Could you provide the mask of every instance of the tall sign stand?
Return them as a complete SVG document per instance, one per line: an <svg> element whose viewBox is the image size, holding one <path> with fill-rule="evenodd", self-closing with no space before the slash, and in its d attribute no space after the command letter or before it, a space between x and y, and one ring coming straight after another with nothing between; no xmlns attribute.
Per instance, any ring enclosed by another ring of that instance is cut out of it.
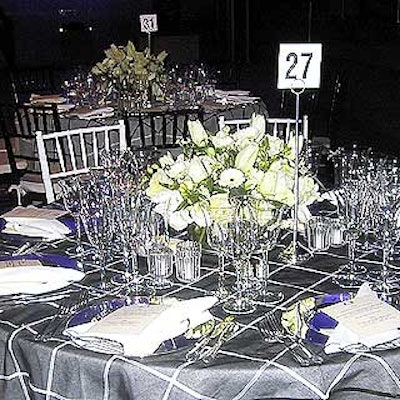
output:
<svg viewBox="0 0 400 400"><path fill-rule="evenodd" d="M151 36L152 32L157 32L158 30L157 18L157 14L141 14L140 17L141 32L147 33L148 44L147 46L151 54L152 50L152 45Z"/></svg>
<svg viewBox="0 0 400 400"><path fill-rule="evenodd" d="M299 143L300 105L300 96L307 89L315 89L320 87L320 83L322 52L322 45L317 43L293 43L291 44L280 44L278 63L278 80L277 85L278 89L289 89L296 96L295 125L295 166L294 189L294 202L293 217L294 221L293 230L293 253L291 261L294 265L304 260L304 254L301 254L301 249L298 238L299 234L299 213L300 191L299 185L300 171L300 147Z"/></svg>

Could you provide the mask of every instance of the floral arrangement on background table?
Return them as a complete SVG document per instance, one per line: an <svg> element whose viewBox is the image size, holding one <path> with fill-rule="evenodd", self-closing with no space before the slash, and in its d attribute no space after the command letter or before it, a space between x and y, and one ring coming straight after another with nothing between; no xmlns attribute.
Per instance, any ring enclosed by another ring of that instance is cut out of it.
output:
<svg viewBox="0 0 400 400"><path fill-rule="evenodd" d="M149 170L149 177L145 184L146 193L156 205L155 210L166 217L173 229L180 231L190 226L208 227L215 216L212 211L227 206L231 197L237 195L250 195L274 205L274 207L293 207L295 198L294 192L295 166L294 137L287 143L277 137L271 135L266 132L266 122L264 116L252 114L250 126L232 133L228 125L216 133L207 132L199 120L187 121L191 140L181 142L183 152L175 158L169 153L161 157ZM300 206L307 206L319 198L318 185L303 165L299 178Z"/></svg>
<svg viewBox="0 0 400 400"><path fill-rule="evenodd" d="M113 43L110 48L105 51L106 58L96 64L91 71L96 78L100 80L102 88L108 98L115 96L121 97L127 100L137 101L137 105L140 109L149 105L151 95L159 99L163 94L162 86L166 79L166 74L164 65L164 61L167 56L165 51L160 52L158 55L152 54L148 48L143 51L138 51L132 42L128 41L127 45L123 46L117 46Z"/></svg>

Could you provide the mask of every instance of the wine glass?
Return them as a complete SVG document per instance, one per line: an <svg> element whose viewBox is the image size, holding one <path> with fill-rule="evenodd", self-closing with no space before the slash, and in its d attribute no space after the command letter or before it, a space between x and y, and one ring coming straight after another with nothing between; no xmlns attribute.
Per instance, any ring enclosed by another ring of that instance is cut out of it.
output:
<svg viewBox="0 0 400 400"><path fill-rule="evenodd" d="M217 255L218 279L217 288L212 293L220 299L226 298L229 294L225 284L225 260L227 256L228 250L228 242L227 237L226 222L222 219L217 216L219 211L223 211L221 209L209 210L215 219L211 223L207 228L207 242L211 248L217 251Z"/></svg>
<svg viewBox="0 0 400 400"><path fill-rule="evenodd" d="M284 296L283 292L279 291L273 291L269 289L270 271L269 252L276 246L281 230L281 224L285 209L284 207L278 208L272 203L262 199L253 199L252 202L253 211L252 215L255 219L257 231L257 250L254 252L261 254L261 261L260 265L261 269L261 274L260 278L261 287L258 292L257 300L270 304L277 304L283 300Z"/></svg>
<svg viewBox="0 0 400 400"><path fill-rule="evenodd" d="M343 209L348 248L348 264L344 267L340 273L335 276L334 281L340 286L344 288L354 288L358 287L365 281L364 276L367 269L356 260L356 247L357 241L360 237L365 227L367 227L369 222L369 214L371 210L371 194L368 183L361 179L356 179L349 180L344 186L343 196L344 202L344 211Z"/></svg>
<svg viewBox="0 0 400 400"><path fill-rule="evenodd" d="M255 293L253 268L251 262L251 256L256 247L257 241L257 228L256 224L251 216L252 212L249 206L247 197L239 196L230 199L230 204L223 211L225 215L225 219L221 223L225 231L227 254L232 260L235 271L236 279L235 283L231 291L231 295L224 301L222 307L227 313L236 314L248 314L253 312L257 309L254 301Z"/></svg>
<svg viewBox="0 0 400 400"><path fill-rule="evenodd" d="M90 243L95 248L95 262L100 273L100 289L104 290L107 289L106 270L106 262L110 249L114 233L115 221L115 214L112 206L109 187L101 175L92 174L91 179L81 186L82 194L81 217L85 233Z"/></svg>
<svg viewBox="0 0 400 400"><path fill-rule="evenodd" d="M75 228L76 246L75 244L74 251L80 260L83 257L85 250L82 244L81 225L81 220L80 216L81 212L81 188L80 177L74 177L65 180L61 180L57 182L61 190L61 197L63 201L65 209L70 213L74 220Z"/></svg>

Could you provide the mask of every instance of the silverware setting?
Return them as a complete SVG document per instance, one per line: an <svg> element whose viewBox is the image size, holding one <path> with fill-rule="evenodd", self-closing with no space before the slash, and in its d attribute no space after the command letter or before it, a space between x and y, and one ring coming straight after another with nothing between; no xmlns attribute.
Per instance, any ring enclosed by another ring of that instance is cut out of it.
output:
<svg viewBox="0 0 400 400"><path fill-rule="evenodd" d="M60 305L57 312L50 320L41 332L37 333L34 340L41 341L46 341L51 338L55 336L60 328L64 326L72 315L87 305L90 299L88 290L82 290L79 295L78 299L76 300L72 297L65 298Z"/></svg>
<svg viewBox="0 0 400 400"><path fill-rule="evenodd" d="M317 354L305 344L301 338L287 331L283 326L275 313L268 313L262 321L258 324L258 328L261 335L265 342L270 343L277 342L283 344L285 348L289 351L293 358L299 365L304 366L319 365L323 363L323 358Z"/></svg>
<svg viewBox="0 0 400 400"><path fill-rule="evenodd" d="M234 322L232 317L228 317L219 323L215 324L208 334L205 335L186 355L186 360L192 362L202 361L203 363L207 364L216 358L219 350L223 344L227 342L238 329L240 327Z"/></svg>

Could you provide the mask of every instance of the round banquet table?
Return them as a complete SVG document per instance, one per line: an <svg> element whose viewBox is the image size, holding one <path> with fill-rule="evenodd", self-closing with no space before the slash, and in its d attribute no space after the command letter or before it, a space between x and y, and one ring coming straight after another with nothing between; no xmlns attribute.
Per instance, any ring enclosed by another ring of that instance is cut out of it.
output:
<svg viewBox="0 0 400 400"><path fill-rule="evenodd" d="M236 317L236 321L240 326L234 337L221 348L215 359L208 364L186 362L187 347L166 354L149 356L141 359L109 354L102 354L76 347L69 339L60 335L45 342L35 340L35 334L42 329L46 321L55 313L60 300L48 302L2 307L0 318L0 399L68 400L131 399L139 400L160 399L183 400L206 399L222 400L289 399L356 399L363 400L400 398L400 350L395 349L372 353L339 354L325 355L322 348L316 348L324 358L324 364L300 368L281 344L265 344L256 328L264 313L273 309L261 303L254 314ZM281 307L285 308L301 298L340 291L330 279L347 260L338 253L325 253L314 257L304 265L299 266L273 262L272 286L284 291L285 299ZM185 299L200 296L215 288L217 273L214 255L204 255L203 260L201 279L194 284L182 285L175 280L172 288L160 294ZM41 251L64 254L70 242L61 241L52 243ZM71 289L85 286L98 278L88 264L86 278L81 282L71 285ZM2 254L12 250L12 244L2 235ZM225 317L219 304L210 311L218 317ZM109 268L114 270L119 268L119 260L114 260Z"/></svg>
<svg viewBox="0 0 400 400"><path fill-rule="evenodd" d="M207 130L214 133L218 131L218 120L221 115L227 119L248 118L254 113L261 114L268 118L268 112L265 103L261 100L256 101L232 104L223 104L212 102L205 103L196 107L191 107L173 108L166 106L156 106L137 112L122 112L115 111L113 116L103 118L94 116L85 118L77 117L74 113L61 115L60 121L62 130L72 129L102 125L112 125L122 118L125 122L127 133L127 145L136 148L155 146L158 147L172 147L177 145L177 141L188 136L187 120L192 119L199 119Z"/></svg>

